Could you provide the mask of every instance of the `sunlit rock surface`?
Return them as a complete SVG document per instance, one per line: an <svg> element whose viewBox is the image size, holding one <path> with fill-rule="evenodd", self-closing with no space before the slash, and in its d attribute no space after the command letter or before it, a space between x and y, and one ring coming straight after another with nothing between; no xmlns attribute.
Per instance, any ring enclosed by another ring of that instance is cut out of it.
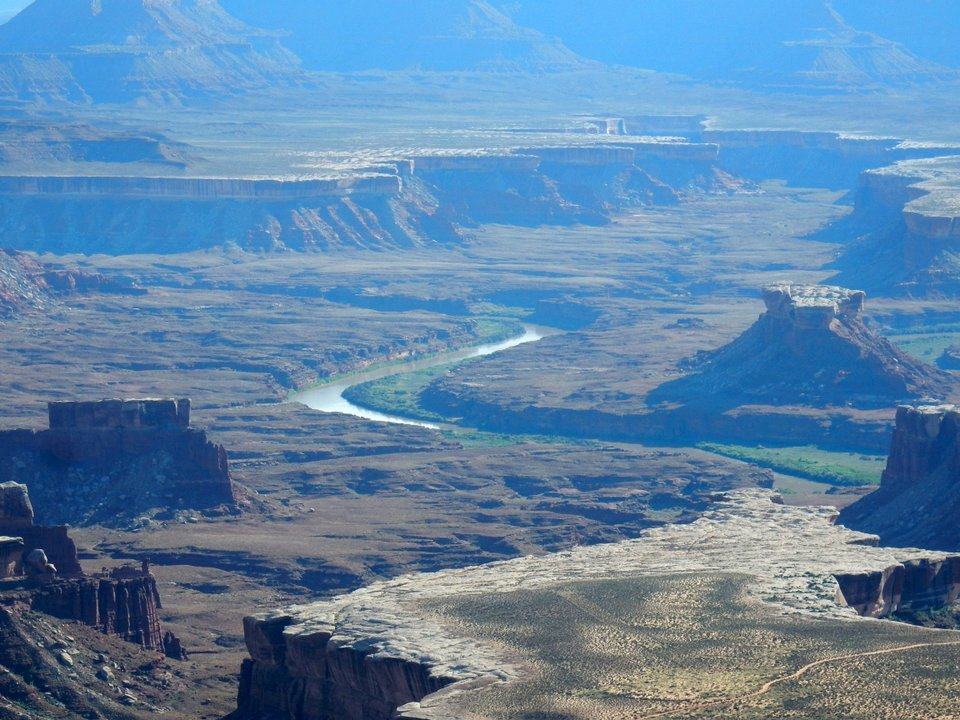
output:
<svg viewBox="0 0 960 720"><path fill-rule="evenodd" d="M913 398L946 399L954 390L954 380L943 371L916 360L867 327L862 316L866 295L860 291L831 286L785 284L763 289L766 312L738 339L716 351L699 355L690 363L693 374L658 388L650 397L657 401L682 401L695 404L712 403L721 408L749 402L778 404L851 405L862 407L882 407Z"/></svg>
<svg viewBox="0 0 960 720"><path fill-rule="evenodd" d="M917 295L956 295L960 288L960 159L955 148L952 154L936 158L905 160L885 167L864 172L861 176L857 193L855 213L842 226L842 232L852 241L842 253L838 262L840 282L857 277L862 286L887 293Z"/></svg>
<svg viewBox="0 0 960 720"><path fill-rule="evenodd" d="M282 717L319 719L329 717L389 718L394 707L416 701L450 683L516 679L525 673L517 658L505 656L496 644L460 630L436 608L449 601L507 593L532 592L576 583L660 576L734 573L750 576L749 594L778 611L801 618L856 619L859 613L882 617L925 594L917 587L907 596L888 579L903 573L904 563L920 558L953 567L956 562L941 554L875 547L876 538L833 525L834 509L786 507L766 491L740 491L719 497L714 509L692 524L667 526L653 530L637 540L438 573L408 576L376 584L331 600L247 619L244 626L251 659L244 666L238 716L246 718ZM944 603L957 596L960 578L951 575L937 601ZM848 605L835 576L842 576L857 608Z"/></svg>

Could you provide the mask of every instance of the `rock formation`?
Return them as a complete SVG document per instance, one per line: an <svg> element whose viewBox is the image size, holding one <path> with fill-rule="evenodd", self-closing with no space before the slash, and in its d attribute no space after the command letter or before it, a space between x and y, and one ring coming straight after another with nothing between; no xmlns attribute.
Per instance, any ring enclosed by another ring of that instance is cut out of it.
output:
<svg viewBox="0 0 960 720"><path fill-rule="evenodd" d="M170 510L180 508L211 509L236 505L225 448L210 442L202 430L190 428L190 400L109 400L100 402L71 402L49 403L49 429L42 431L17 430L0 433L0 479L10 481L28 480L37 515L46 522L116 522L151 509Z"/></svg>
<svg viewBox="0 0 960 720"><path fill-rule="evenodd" d="M29 602L31 609L65 620L77 621L94 628L105 634L114 635L148 649L164 652L167 645L174 647L177 643L171 639L165 644L158 612L161 606L156 581L149 572L133 572L122 569L109 574L55 580L41 585L30 593Z"/></svg>
<svg viewBox="0 0 960 720"><path fill-rule="evenodd" d="M43 309L56 298L78 294L97 293L139 294L146 293L131 278L119 277L108 278L101 274L84 272L73 268L55 268L42 264L31 255L14 250L0 248L0 318L9 317L29 309Z"/></svg>
<svg viewBox="0 0 960 720"><path fill-rule="evenodd" d="M8 579L17 575L20 571L22 564L24 553L24 543L22 539L18 537L14 537L0 536L0 580Z"/></svg>
<svg viewBox="0 0 960 720"><path fill-rule="evenodd" d="M32 553L43 553L43 563L35 563L34 574L43 572L43 564L50 563L61 577L72 577L80 575L82 571L78 558L76 545L70 537L66 526L43 526L34 524L34 513L27 486L13 482L0 483L0 505L3 509L0 515L0 534L18 538L23 546L23 557L25 561ZM16 571L26 570L19 563Z"/></svg>
<svg viewBox="0 0 960 720"><path fill-rule="evenodd" d="M960 509L960 410L952 406L934 407L900 407L897 413L896 425L887 466L878 489L842 512L839 521L852 528L878 534L885 544L900 546L908 545L947 550L960 550L960 526L956 523Z"/></svg>
<svg viewBox="0 0 960 720"><path fill-rule="evenodd" d="M324 251L342 247L391 248L425 247L460 243L466 228L493 222L530 226L543 224L604 223L619 209L639 205L676 203L683 192L737 191L740 181L717 169L718 147L710 144L626 138L614 145L585 143L495 151L416 153L399 157L387 153L364 166L332 167L317 177L240 178L0 176L0 230L7 228L23 249L69 252L178 252L228 243L254 249Z"/></svg>
<svg viewBox="0 0 960 720"><path fill-rule="evenodd" d="M960 213L956 201L960 180L960 162L954 152L951 156L901 161L889 166L864 172L860 177L854 214L839 223L831 235L848 242L837 262L837 282L856 281L858 285L878 292L915 296L957 295L960 290L960 269L956 260L960 247Z"/></svg>
<svg viewBox="0 0 960 720"><path fill-rule="evenodd" d="M245 91L289 87L303 80L297 58L281 46L276 36L245 25L225 12L215 0L172 0L165 2L105 0L37 0L0 28L0 93L12 99L46 102L96 103L152 100L162 102L172 97L201 99L224 98Z"/></svg>
<svg viewBox="0 0 960 720"><path fill-rule="evenodd" d="M177 252L231 243L250 249L325 251L345 247L394 249L461 243L466 229L485 223L529 225L608 222L616 212L633 206L671 204L693 194L735 192L751 186L742 180L780 178L806 186L848 187L864 169L903 159L946 153L944 147L911 145L890 139L845 138L835 133L703 130L700 118L607 118L602 123L623 129L608 142L578 136L576 129L561 128L565 142L451 151L381 151L358 164L327 159L307 176L300 169L270 177L103 176L12 174L0 177L0 227L24 249L90 253ZM651 137L640 134L645 129L677 130L681 137Z"/></svg>
<svg viewBox="0 0 960 720"><path fill-rule="evenodd" d="M800 404L814 406L886 407L910 399L944 400L955 391L952 377L911 357L868 328L861 319L866 293L836 287L799 285L779 285L763 289L766 311L753 326L733 342L717 351L700 354L689 363L692 374L660 387L649 396L652 402L677 401L722 407L749 404Z"/></svg>
<svg viewBox="0 0 960 720"><path fill-rule="evenodd" d="M800 617L855 619L859 616L884 617L913 602L936 606L952 602L960 591L960 557L917 551L897 551L876 547L877 538L832 525L833 508L790 508L766 491L740 491L717 497L714 509L693 523L660 527L633 541L579 548L568 552L388 580L331 600L245 619L244 628L250 659L244 662L237 718L309 720L340 718L387 720L406 702L411 713L442 688L467 692L483 685L515 679L525 674L524 663L503 655L501 646L443 614L444 602L551 589L562 594L564 585L643 577L743 573L753 578L748 592L754 598ZM615 609L590 611L594 621Z"/></svg>
<svg viewBox="0 0 960 720"><path fill-rule="evenodd" d="M184 651L174 635L162 632L158 613L161 603L156 582L146 563L140 568L124 567L92 576L85 576L79 563L76 546L64 527L42 527L33 525L33 510L26 486L5 482L0 487L0 534L16 533L16 537L0 538L0 571L6 580L21 578L19 582L0 586L0 604L25 606L61 619L81 622L105 634L114 635L147 648L163 652L168 647L179 657ZM163 416L127 413L126 422L164 422ZM106 408L96 407L95 412L104 413ZM183 414L183 421L188 422L188 416ZM75 416L78 409L71 408Z"/></svg>

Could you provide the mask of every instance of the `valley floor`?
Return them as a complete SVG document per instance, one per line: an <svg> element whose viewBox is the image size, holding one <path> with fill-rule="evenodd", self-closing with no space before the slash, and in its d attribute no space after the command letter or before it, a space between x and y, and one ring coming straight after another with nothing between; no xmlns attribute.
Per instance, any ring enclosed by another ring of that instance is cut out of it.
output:
<svg viewBox="0 0 960 720"><path fill-rule="evenodd" d="M826 485L781 475L697 448L628 444L597 438L587 426L500 433L463 428L455 432L372 423L283 403L291 390L375 364L475 344L499 329L530 319L550 324L557 316L583 318L563 334L450 369L442 382L475 392L508 414L539 407L627 414L641 408L647 392L676 374L679 360L729 341L752 323L762 308L757 291L767 282L822 282L838 246L806 237L847 212L837 193L767 184L758 193L694 198L676 207L635 210L607 227L479 228L461 249L401 252L261 255L213 251L186 256L44 257L45 261L137 278L147 295L76 295L0 324L0 358L7 427L40 427L48 399L117 396L192 396L196 421L227 447L237 480L247 488L248 508L240 517L156 520L149 508L114 527L87 527L75 531L91 568L130 559L152 559L166 606L164 619L192 652L191 673L228 688L243 656L241 617L252 611L328 595L400 573L469 564L631 537L662 523L695 519L714 490L779 484L790 501L841 504L856 497ZM935 302L870 300L874 323L896 325L899 334L926 332L923 315ZM208 717L233 709L231 691L213 697ZM885 424L893 411L864 416ZM791 467L759 462L787 474Z"/></svg>

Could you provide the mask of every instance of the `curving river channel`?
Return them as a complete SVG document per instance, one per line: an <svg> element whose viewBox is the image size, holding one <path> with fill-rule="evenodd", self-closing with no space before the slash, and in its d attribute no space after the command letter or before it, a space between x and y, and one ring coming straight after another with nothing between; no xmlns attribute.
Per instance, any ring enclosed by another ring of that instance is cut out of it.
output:
<svg viewBox="0 0 960 720"><path fill-rule="evenodd" d="M382 413L359 406L347 400L343 395L349 388L366 382L494 354L522 345L536 342L550 335L558 334L556 330L534 325L525 325L523 334L504 341L474 346L417 360L391 364L387 366L352 374L348 377L302 391L291 396L291 400L321 412L345 414L374 421L439 429L437 424Z"/></svg>

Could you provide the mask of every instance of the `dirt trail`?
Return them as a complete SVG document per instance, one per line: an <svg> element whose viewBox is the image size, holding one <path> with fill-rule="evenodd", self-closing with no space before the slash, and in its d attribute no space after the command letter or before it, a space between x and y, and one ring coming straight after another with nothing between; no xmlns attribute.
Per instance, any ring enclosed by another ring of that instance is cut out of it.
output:
<svg viewBox="0 0 960 720"><path fill-rule="evenodd" d="M960 646L960 640L959 641L941 642L919 643L873 651L843 655L827 658L812 662L791 673L767 682L756 691L746 694L709 702L699 703L652 714L635 716L636 720L651 720L655 718L674 716L681 716L687 713L721 706L754 699L765 695L778 685L797 680L812 670L823 665L864 658L894 654L925 648L934 647Z"/></svg>

